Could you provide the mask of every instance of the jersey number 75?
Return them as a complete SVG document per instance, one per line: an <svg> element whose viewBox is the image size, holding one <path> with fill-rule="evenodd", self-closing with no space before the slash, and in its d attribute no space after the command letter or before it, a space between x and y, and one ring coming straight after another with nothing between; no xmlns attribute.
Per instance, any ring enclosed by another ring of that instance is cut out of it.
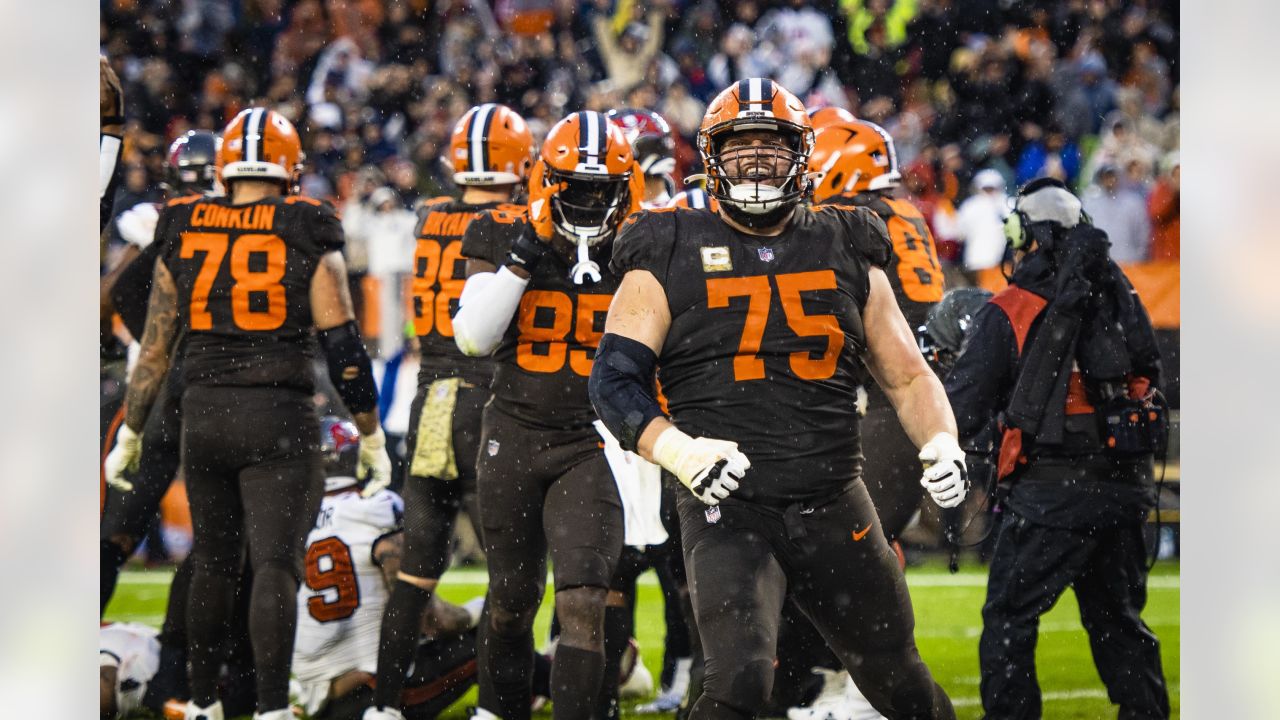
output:
<svg viewBox="0 0 1280 720"><path fill-rule="evenodd" d="M844 334L836 317L832 315L808 315L803 307L802 292L837 290L837 281L833 269L795 273L707 279L708 308L729 308L730 298L746 296L748 300L746 317L738 350L733 363L735 381L757 380L765 378L765 364L759 353L763 342L775 284L788 327L799 337L827 337L826 349L815 359L809 351L791 352L789 359L790 368L797 377L808 380L824 380L833 376L845 341Z"/></svg>

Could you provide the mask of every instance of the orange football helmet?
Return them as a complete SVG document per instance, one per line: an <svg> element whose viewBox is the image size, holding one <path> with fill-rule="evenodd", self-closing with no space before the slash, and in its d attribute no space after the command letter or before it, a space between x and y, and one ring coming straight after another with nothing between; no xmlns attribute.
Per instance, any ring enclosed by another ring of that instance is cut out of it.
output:
<svg viewBox="0 0 1280 720"><path fill-rule="evenodd" d="M453 129L450 146L450 157L454 171L453 178L455 184L481 186L515 184L527 181L532 161L533 138L529 127L520 115L505 105L488 103L471 108L458 122Z"/></svg>
<svg viewBox="0 0 1280 720"><path fill-rule="evenodd" d="M834 106L826 106L809 110L810 121L815 133L825 127L838 123L855 121L856 117L847 110Z"/></svg>
<svg viewBox="0 0 1280 720"><path fill-rule="evenodd" d="M639 210L643 194L630 188L640 171L631 147L622 130L599 112L584 111L571 114L552 127L543 143L530 180L546 186L562 185L549 199L553 226L560 234L578 243L594 246L610 238L629 214ZM531 186L530 197L535 195Z"/></svg>
<svg viewBox="0 0 1280 720"><path fill-rule="evenodd" d="M807 161L813 145L814 135L804 104L791 93L770 79L752 78L734 83L718 95L708 107L697 136L697 144L706 169L707 191L734 220L749 227L767 227L777 224L802 200L809 188ZM723 150L724 142L736 132L767 131L780 135L784 146L763 145L734 149L728 157ZM777 165L779 159L787 163L787 170L779 175L764 175L759 168ZM756 156L755 168L746 173L741 168L752 165L747 155Z"/></svg>
<svg viewBox="0 0 1280 720"><path fill-rule="evenodd" d="M217 154L218 172L223 183L236 179L260 179L281 181L291 190L300 171L304 157L298 133L291 122L278 112L262 107L251 107L240 112L225 128Z"/></svg>
<svg viewBox="0 0 1280 720"><path fill-rule="evenodd" d="M814 202L822 202L835 195L855 195L864 191L888 189L897 186L901 179L893 139L883 128L873 123L855 120L831 125L817 132L814 149L809 159L809 170L820 175L813 189Z"/></svg>

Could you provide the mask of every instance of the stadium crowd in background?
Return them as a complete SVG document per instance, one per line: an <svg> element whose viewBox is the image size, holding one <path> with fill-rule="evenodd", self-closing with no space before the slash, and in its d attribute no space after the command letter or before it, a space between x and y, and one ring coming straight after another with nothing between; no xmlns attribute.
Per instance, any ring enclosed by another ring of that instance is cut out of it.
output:
<svg viewBox="0 0 1280 720"><path fill-rule="evenodd" d="M1177 159L1179 118L1178 5L1161 0L974 1L934 0L740 0L615 0L443 0L236 0L176 3L171 0L101 0L101 48L124 86L126 127L118 211L159 192L165 146L188 128L219 129L244 106L265 102L299 125L308 162L302 193L332 200L343 213L352 273L379 276L385 301L395 299L409 261L407 224L417 200L455 191L440 160L454 122L473 104L501 101L527 117L537 143L555 120L572 110L635 107L657 110L669 119L677 137L678 178L701 170L692 139L710 96L736 78L771 75L812 107L835 104L884 127L894 136L909 195L924 211L945 262L967 266L960 206L997 172L1007 193L1037 175L1055 176L1084 192L1090 212L1144 206L1142 216L1110 231L1121 262L1178 258ZM400 344L395 326L370 351L388 357Z"/></svg>

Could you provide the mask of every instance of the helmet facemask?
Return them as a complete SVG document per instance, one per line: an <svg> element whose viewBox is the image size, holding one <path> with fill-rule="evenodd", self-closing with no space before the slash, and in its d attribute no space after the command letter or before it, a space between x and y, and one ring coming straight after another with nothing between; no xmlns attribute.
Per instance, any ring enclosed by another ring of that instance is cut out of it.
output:
<svg viewBox="0 0 1280 720"><path fill-rule="evenodd" d="M730 217L749 228L770 227L781 221L801 200L810 187L807 173L808 149L812 147L812 131L783 122L763 123L757 121L731 122L720 128L712 128L700 137L708 180L707 191L717 199ZM724 148L738 131L766 131L775 138L771 142Z"/></svg>
<svg viewBox="0 0 1280 720"><path fill-rule="evenodd" d="M624 216L628 198L628 180L626 176L595 176L578 173L564 173L551 169L548 174L549 184L564 183L565 187L551 197L552 220L557 231L576 243L593 248L611 238Z"/></svg>

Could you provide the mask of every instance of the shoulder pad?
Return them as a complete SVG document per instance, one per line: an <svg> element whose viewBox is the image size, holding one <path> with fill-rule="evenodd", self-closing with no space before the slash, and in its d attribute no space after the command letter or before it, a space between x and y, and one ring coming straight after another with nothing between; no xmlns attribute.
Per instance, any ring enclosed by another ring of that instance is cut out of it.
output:
<svg viewBox="0 0 1280 720"><path fill-rule="evenodd" d="M492 218L494 222L505 224L510 224L520 221L524 221L527 217L528 209L526 205L511 203L504 203L484 212L483 216Z"/></svg>
<svg viewBox="0 0 1280 720"><path fill-rule="evenodd" d="M453 196L443 195L425 199L420 201L419 206L423 208L449 203L454 201Z"/></svg>
<svg viewBox="0 0 1280 720"><path fill-rule="evenodd" d="M206 199L204 195L198 194L191 194L178 197L168 200L165 204L166 207L174 207L193 203L203 199Z"/></svg>

